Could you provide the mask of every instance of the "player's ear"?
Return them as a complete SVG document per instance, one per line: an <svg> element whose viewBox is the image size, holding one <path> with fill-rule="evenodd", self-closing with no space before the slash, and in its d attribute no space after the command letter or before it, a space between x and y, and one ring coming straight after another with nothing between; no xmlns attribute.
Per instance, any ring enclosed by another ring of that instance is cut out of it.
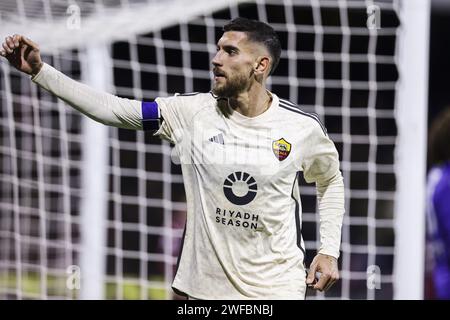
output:
<svg viewBox="0 0 450 320"><path fill-rule="evenodd" d="M270 61L269 57L265 56L262 56L258 57L254 65L254 71L255 75L259 75L264 74L269 71L270 65Z"/></svg>

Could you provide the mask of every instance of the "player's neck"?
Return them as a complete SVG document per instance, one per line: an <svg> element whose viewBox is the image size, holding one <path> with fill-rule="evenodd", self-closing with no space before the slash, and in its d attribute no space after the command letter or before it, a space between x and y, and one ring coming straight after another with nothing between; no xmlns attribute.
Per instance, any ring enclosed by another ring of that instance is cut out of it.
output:
<svg viewBox="0 0 450 320"><path fill-rule="evenodd" d="M272 101L272 98L270 94L267 90L264 85L258 84L253 86L246 91L240 94L234 98L229 98L228 102L231 108L243 115L247 117L255 117L265 112L269 108Z"/></svg>

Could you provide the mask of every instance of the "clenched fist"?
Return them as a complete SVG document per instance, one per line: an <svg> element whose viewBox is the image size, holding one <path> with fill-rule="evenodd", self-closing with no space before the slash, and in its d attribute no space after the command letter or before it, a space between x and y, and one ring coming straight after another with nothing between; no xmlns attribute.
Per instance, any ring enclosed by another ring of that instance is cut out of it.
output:
<svg viewBox="0 0 450 320"><path fill-rule="evenodd" d="M7 36L0 49L0 55L6 58L10 63L13 66L20 71L33 76L37 74L40 70L44 62L42 62L38 45L29 39L21 35Z"/></svg>

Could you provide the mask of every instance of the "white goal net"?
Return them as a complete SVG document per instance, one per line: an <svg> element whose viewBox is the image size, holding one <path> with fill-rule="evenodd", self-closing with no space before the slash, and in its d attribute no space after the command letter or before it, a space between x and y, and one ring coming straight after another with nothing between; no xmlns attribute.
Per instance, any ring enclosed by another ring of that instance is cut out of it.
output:
<svg viewBox="0 0 450 320"><path fill-rule="evenodd" d="M414 172L404 164L409 149L416 146L419 160L424 153L424 124L406 127L425 114L424 89L412 90L407 82L412 76L402 61L407 44L402 45L413 29L427 30L427 0L411 9L411 4L419 1L309 0L207 1L201 0L183 1L107 0L5 0L0 3L0 38L20 32L40 44L45 61L70 76L123 97L146 101L180 92L210 91L211 61L224 24L232 18L239 16L267 21L280 35L282 50L280 64L269 82L269 88L279 96L299 104L304 111L317 113L339 151L346 192L346 214L343 227L340 263L341 279L328 293L307 292L307 299L389 299L409 296L397 293L408 291L417 299L421 294L421 268L408 268L412 284L402 284L397 276L405 267L396 259L405 259L414 250L420 265L423 254L420 239L422 230L420 212L423 201L423 186L411 185L411 197L404 206L405 183L417 183L425 169L424 159L417 162ZM32 83L2 60L0 68L0 299L177 299L171 288L183 235L186 208L181 170L172 160L172 146L147 133L106 127L92 122ZM302 234L306 245L306 263L310 263L319 245L319 229L314 186L300 180L303 212ZM404 111L405 97L419 97L409 113ZM419 70L425 70L426 60L418 50ZM409 22L411 12L419 18ZM410 138L403 132L416 130ZM408 243L418 243L412 251ZM412 231L405 235L402 228ZM426 86L424 79L418 86Z"/></svg>

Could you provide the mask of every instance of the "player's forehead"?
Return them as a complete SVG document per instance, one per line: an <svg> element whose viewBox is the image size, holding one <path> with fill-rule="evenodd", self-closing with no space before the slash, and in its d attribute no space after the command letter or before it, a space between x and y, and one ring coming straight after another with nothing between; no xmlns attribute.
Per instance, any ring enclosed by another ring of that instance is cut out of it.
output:
<svg viewBox="0 0 450 320"><path fill-rule="evenodd" d="M248 46L249 42L248 38L246 33L241 31L226 31L228 32L224 32L220 39L218 40L217 45L220 46L234 46L239 48L243 47Z"/></svg>

